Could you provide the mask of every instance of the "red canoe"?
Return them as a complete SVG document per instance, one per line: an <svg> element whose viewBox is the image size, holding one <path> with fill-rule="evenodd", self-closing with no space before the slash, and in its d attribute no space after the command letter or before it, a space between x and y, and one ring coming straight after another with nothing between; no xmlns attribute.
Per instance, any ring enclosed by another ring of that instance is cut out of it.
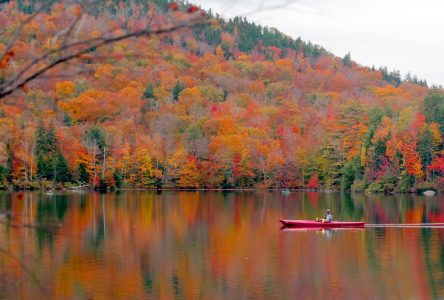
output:
<svg viewBox="0 0 444 300"><path fill-rule="evenodd" d="M307 228L311 227L324 228L360 228L365 226L365 222L340 222L336 221L325 223L319 222L321 221L301 220L278 220L286 227L294 227Z"/></svg>
<svg viewBox="0 0 444 300"><path fill-rule="evenodd" d="M337 231L358 231L365 230L366 227L341 227L337 228L315 227L294 227L282 226L280 230L283 232L301 232L320 231L330 230Z"/></svg>

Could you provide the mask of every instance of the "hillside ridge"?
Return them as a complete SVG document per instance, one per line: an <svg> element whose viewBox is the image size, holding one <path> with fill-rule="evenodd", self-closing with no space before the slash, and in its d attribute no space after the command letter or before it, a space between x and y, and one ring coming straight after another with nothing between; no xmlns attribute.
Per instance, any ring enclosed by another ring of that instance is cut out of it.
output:
<svg viewBox="0 0 444 300"><path fill-rule="evenodd" d="M169 34L125 40L96 50L76 60L69 68L82 70L65 76L65 68L56 69L50 76L39 78L24 89L0 100L0 185L4 187L37 188L56 184L68 186L88 185L95 189L132 188L297 188L358 190L400 192L444 188L443 165L444 97L442 90L428 87L426 82L408 74L403 81L399 72L363 67L352 61L349 54L342 58L336 57L319 46L289 37L275 29L259 26L240 17L225 21L207 11L208 18L219 18L212 25L192 27ZM26 24L26 36L20 42L21 48L15 48L14 65L23 64L33 47L45 45L68 21L63 17L66 11L62 4L55 4L40 17ZM105 9L89 11L88 25L77 33L81 36L96 36L105 23L111 25L125 14L127 28L137 27L144 22L143 13L152 11L139 0L122 7L118 1L109 1ZM0 25L17 24L23 14L32 14L34 8L10 1L0 13ZM156 18L161 20L171 14L171 1L156 0ZM14 32L6 30L0 33L0 52ZM13 71L13 63L0 70L0 77ZM185 10L192 5L181 1L180 8Z"/></svg>

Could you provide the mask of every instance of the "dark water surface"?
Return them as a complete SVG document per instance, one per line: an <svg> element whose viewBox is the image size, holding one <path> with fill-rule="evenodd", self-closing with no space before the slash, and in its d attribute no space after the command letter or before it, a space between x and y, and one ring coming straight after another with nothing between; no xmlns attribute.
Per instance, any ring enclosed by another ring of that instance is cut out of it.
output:
<svg viewBox="0 0 444 300"><path fill-rule="evenodd" d="M346 221L361 220L371 223L409 223L444 222L444 197L363 195L359 194L292 193L286 197L277 192L259 191L254 192L125 192L118 194L74 193L51 195L33 193L0 193L0 299L165 299L327 299L331 298L352 299L423 299L444 297L444 229L402 228L378 228L328 231L310 230L281 231L277 219L282 218L312 219L323 214L326 208L330 208L335 218ZM35 227L23 227L24 223Z"/></svg>

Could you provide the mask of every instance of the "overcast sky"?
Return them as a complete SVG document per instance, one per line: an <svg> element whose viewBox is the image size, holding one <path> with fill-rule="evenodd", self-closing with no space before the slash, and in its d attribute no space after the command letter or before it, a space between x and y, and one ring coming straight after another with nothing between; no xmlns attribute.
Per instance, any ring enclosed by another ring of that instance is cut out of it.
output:
<svg viewBox="0 0 444 300"><path fill-rule="evenodd" d="M295 38L300 36L303 40L308 41L321 45L329 51L341 57L350 52L353 60L360 64L370 66L386 66L390 69L399 69L404 76L409 71L421 78L426 79L429 84L444 84L444 0L436 0L302 0L192 0L204 8L209 8L227 18L239 15L245 15L251 20L264 25L275 27L286 34Z"/></svg>

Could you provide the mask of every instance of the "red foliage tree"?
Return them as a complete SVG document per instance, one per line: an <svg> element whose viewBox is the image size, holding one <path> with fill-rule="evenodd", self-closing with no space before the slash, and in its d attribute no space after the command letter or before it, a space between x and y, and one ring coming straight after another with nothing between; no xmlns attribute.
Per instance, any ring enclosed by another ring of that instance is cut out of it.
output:
<svg viewBox="0 0 444 300"><path fill-rule="evenodd" d="M318 174L312 174L308 182L308 187L311 189L318 189L319 187L319 179L317 175Z"/></svg>
<svg viewBox="0 0 444 300"><path fill-rule="evenodd" d="M429 166L429 170L438 172L439 173L442 175L444 175L444 150L441 155L442 156L439 156L435 157L431 165Z"/></svg>

